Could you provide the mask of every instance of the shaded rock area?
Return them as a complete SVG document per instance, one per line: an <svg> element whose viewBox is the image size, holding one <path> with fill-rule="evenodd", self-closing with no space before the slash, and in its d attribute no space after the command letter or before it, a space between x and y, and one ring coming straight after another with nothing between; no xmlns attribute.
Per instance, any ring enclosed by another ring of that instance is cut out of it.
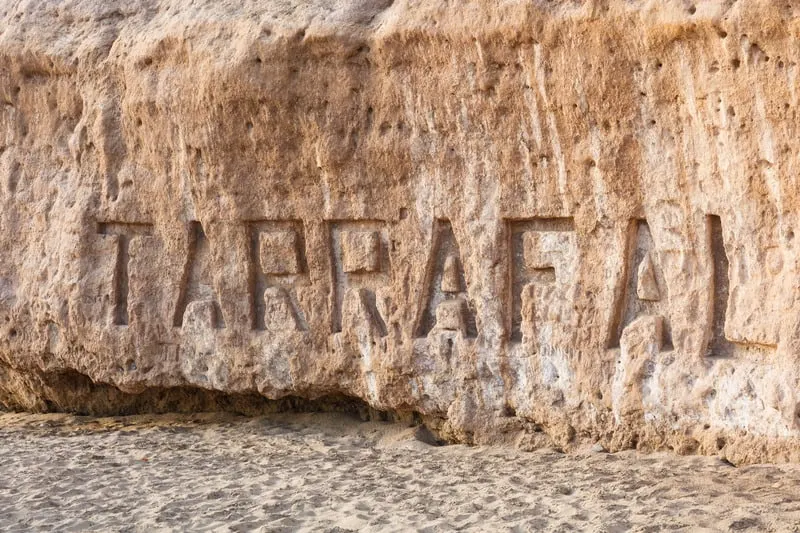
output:
<svg viewBox="0 0 800 533"><path fill-rule="evenodd" d="M354 402L364 409L424 421L440 440L570 449L597 443L611 451L629 448L723 455L733 462L799 460L800 454L798 251L798 57L799 7L787 2L579 1L533 2L362 0L353 2L69 1L18 0L0 6L0 401L6 408L101 413L222 409L257 412L266 401Z"/></svg>

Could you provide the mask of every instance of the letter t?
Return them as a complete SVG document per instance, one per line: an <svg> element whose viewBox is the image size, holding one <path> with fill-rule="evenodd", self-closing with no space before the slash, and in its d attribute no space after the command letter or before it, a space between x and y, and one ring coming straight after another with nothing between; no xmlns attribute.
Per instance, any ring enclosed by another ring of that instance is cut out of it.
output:
<svg viewBox="0 0 800 533"><path fill-rule="evenodd" d="M152 234L152 224L115 222L98 223L98 233L106 235L117 235L117 247L113 283L114 287L113 296L114 307L113 314L113 325L127 325L129 321L128 310L129 276L128 269L130 239L141 236L148 236Z"/></svg>

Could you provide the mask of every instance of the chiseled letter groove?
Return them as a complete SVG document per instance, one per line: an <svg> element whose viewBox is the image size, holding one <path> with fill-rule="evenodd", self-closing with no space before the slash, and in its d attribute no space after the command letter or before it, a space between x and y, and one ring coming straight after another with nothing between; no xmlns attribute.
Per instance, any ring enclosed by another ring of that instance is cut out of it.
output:
<svg viewBox="0 0 800 533"><path fill-rule="evenodd" d="M111 222L99 222L98 227L98 233L105 235L112 235L117 237L117 248L115 261L113 301L113 313L112 324L117 325L128 325L129 321L128 307L129 291L129 248L131 240L138 237L152 235L152 225L141 223Z"/></svg>

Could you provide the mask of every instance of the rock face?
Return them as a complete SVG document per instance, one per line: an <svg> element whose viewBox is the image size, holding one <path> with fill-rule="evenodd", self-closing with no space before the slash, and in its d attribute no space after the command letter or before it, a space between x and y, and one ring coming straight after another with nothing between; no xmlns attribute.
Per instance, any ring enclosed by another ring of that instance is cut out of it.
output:
<svg viewBox="0 0 800 533"><path fill-rule="evenodd" d="M208 391L217 395L312 399L334 395L361 399L377 410L417 413L449 440L559 446L567 450L597 441L610 450L632 447L723 454L735 461L799 460L800 303L798 299L800 132L798 128L798 7L789 2L579 1L533 2L370 0L332 2L23 0L0 6L0 398L8 408L104 411L157 408L152 391Z"/></svg>

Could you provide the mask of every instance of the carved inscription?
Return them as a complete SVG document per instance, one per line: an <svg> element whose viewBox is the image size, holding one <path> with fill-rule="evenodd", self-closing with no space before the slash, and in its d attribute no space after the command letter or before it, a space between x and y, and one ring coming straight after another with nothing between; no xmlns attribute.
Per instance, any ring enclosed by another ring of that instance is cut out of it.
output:
<svg viewBox="0 0 800 533"><path fill-rule="evenodd" d="M285 221L255 221L249 223L250 247L251 251L250 288L253 321L252 330L286 330L307 331L308 327L304 315L297 300L296 287L306 282L308 277L308 268L305 253L305 236L302 222L298 220Z"/></svg>
<svg viewBox="0 0 800 533"><path fill-rule="evenodd" d="M731 338L726 332L730 295L730 265L725 243L721 218L716 215L706 215L706 232L708 257L712 270L712 282L710 288L711 303L709 307L709 339L707 347L707 355L717 357L727 357L739 355L744 351L754 351L762 353L767 350L776 348L775 344L763 343L754 343L744 339Z"/></svg>
<svg viewBox="0 0 800 533"><path fill-rule="evenodd" d="M113 283L113 311L112 324L117 325L128 325L129 321L128 307L129 287L129 248L131 240L138 237L152 235L152 225L148 224L117 222L104 222L98 224L98 233L105 235L114 235L117 239L117 245Z"/></svg>
<svg viewBox="0 0 800 533"><path fill-rule="evenodd" d="M708 355L723 356L733 355L734 345L725 337L725 327L730 284L729 279L729 262L725 247L721 221L720 217L715 215L706 215L706 233L710 255L710 259L713 271L712 280L712 300L710 321L711 325L711 337L708 347Z"/></svg>
<svg viewBox="0 0 800 533"><path fill-rule="evenodd" d="M173 320L173 326L180 327L184 326L185 315L196 315L199 321L213 328L220 329L225 328L225 322L215 294L210 247L207 238L200 222L192 220L188 227L188 248L183 276L181 281L179 297L177 303ZM186 312L191 309L191 313Z"/></svg>
<svg viewBox="0 0 800 533"><path fill-rule="evenodd" d="M607 348L619 348L623 330L640 315L663 316L662 345L665 350L672 350L672 339L669 321L669 307L667 286L664 278L659 255L646 219L633 219L628 226L626 236L624 272L621 287L617 290L615 308Z"/></svg>
<svg viewBox="0 0 800 533"><path fill-rule="evenodd" d="M332 275L333 279L331 320L333 333L341 332L343 323L348 316L358 314L364 315L381 338L387 335L386 319L380 312L376 295L379 288L387 286L390 282L390 268L387 231L383 221L330 221L330 227Z"/></svg>
<svg viewBox="0 0 800 533"><path fill-rule="evenodd" d="M575 327L577 314L574 308L580 252L572 218L535 218L505 220L508 256L508 293L505 301L508 339L512 344L534 340L547 344L549 335L559 328ZM336 220L326 221L331 255L330 321L332 334L368 325L368 335L386 337L391 305L390 235L386 222L377 220ZM249 290L253 331L309 331L304 305L309 293L299 290L311 282L306 251L305 225L301 220L260 220L245 222L249 247ZM659 339L664 350L673 350L668 286L663 271L663 260L672 257L659 251L646 219L631 219L624 236L623 270L614 294L614 308L605 340L607 348L619 348L624 330L640 316L657 317ZM474 307L469 299L459 243L449 219L435 220L413 335L422 339L434 331L457 333L468 339L478 337ZM223 258L214 257L202 225L195 220L187 226L187 253L172 321L175 327L226 328L215 286L214 266ZM725 335L728 314L737 325L736 300L731 298L730 266L720 216L707 215L704 223L710 274L707 305L708 329L704 336L707 354L719 357L741 355L743 350L759 352L774 345ZM97 233L116 242L111 323L122 326L128 325L131 278L135 287L140 286L136 277L130 278L131 244L154 233L152 224L111 221L97 223Z"/></svg>
<svg viewBox="0 0 800 533"><path fill-rule="evenodd" d="M469 303L460 250L450 222L440 218L435 224L433 235L431 252L429 257L425 280L425 289L418 321L415 330L415 337L425 337L435 327L439 329L461 331L465 337L472 338L478 336L474 313Z"/></svg>
<svg viewBox="0 0 800 533"><path fill-rule="evenodd" d="M559 309L563 307L571 308L571 296L568 291L574 276L574 262L577 252L573 220L569 218L535 218L507 221L507 227L510 273L509 325L508 329L510 342L521 342L524 337L537 338L537 321L566 319L561 311L570 313L570 309Z"/></svg>

